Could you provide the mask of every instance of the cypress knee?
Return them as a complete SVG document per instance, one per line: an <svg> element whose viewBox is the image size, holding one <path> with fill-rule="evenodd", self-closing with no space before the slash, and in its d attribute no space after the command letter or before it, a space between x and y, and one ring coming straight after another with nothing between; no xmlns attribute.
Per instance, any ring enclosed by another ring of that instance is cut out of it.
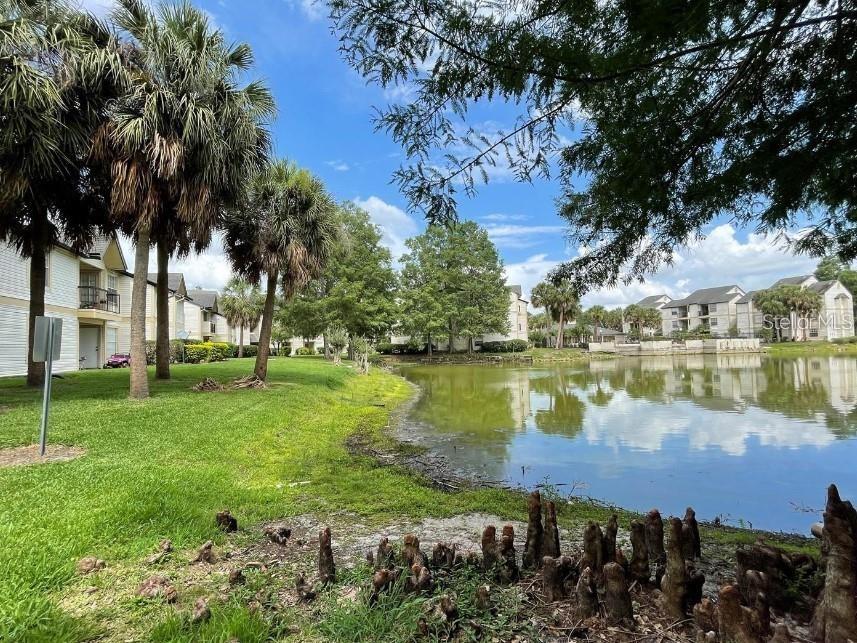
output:
<svg viewBox="0 0 857 643"><path fill-rule="evenodd" d="M492 571L496 566L499 561L499 555L498 544L496 538L496 529L493 525L489 525L484 529L481 542L481 547L483 556L482 560L483 568L486 572Z"/></svg>
<svg viewBox="0 0 857 643"><path fill-rule="evenodd" d="M620 565L613 561L604 565L605 589L605 604L608 622L613 625L618 625L622 624L633 625L633 613L631 597L624 571Z"/></svg>
<svg viewBox="0 0 857 643"><path fill-rule="evenodd" d="M320 583L327 584L335 582L335 567L332 550L331 535L331 531L329 527L325 527L319 534L319 547L318 568Z"/></svg>
<svg viewBox="0 0 857 643"><path fill-rule="evenodd" d="M648 583L650 576L648 548L646 543L645 528L644 524L639 521L635 520L631 522L630 537L632 548L632 558L630 562L630 570L631 578L641 583Z"/></svg>
<svg viewBox="0 0 857 643"><path fill-rule="evenodd" d="M543 556L559 557L561 554L559 532L557 522L555 502L549 500L546 504L545 529L542 552Z"/></svg>
<svg viewBox="0 0 857 643"><path fill-rule="evenodd" d="M528 512L528 523L526 539L523 557L523 568L535 569L541 564L542 556L544 530L542 522L542 510L540 492L536 490L532 492L528 498L527 506Z"/></svg>

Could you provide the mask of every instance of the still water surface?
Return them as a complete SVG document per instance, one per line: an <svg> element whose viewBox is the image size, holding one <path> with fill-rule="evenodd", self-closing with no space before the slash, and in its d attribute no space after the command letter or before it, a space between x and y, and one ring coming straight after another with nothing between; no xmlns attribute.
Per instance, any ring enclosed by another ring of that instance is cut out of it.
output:
<svg viewBox="0 0 857 643"><path fill-rule="evenodd" d="M641 511L657 506L666 514L681 514L686 506L693 505L699 517L763 529L807 533L811 523L820 519L827 484L835 481L844 497L857 500L857 359L837 357L769 358L754 354L625 358L572 366L423 366L406 368L403 375L420 386L423 392L402 429L402 438L418 441L445 458L454 469L487 479L531 487L546 481L575 492Z"/></svg>

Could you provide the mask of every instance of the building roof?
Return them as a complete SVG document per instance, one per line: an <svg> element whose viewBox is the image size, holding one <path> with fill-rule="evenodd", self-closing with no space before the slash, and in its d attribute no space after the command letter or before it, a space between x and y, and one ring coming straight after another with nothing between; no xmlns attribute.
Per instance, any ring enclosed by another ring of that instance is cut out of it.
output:
<svg viewBox="0 0 857 643"><path fill-rule="evenodd" d="M772 288L783 285L801 285L805 281L813 277L813 275L799 275L797 276L787 277L779 279L771 286Z"/></svg>
<svg viewBox="0 0 857 643"><path fill-rule="evenodd" d="M106 235L98 234L88 246L81 248L76 248L73 243L62 235L57 239L56 245L81 257L86 258L104 260L105 255L112 243L115 243L116 250L120 261L123 267L123 270L127 270L127 263L117 238L115 234Z"/></svg>
<svg viewBox="0 0 857 643"><path fill-rule="evenodd" d="M808 289L821 293L825 292L837 283L837 280L829 280L825 281L818 281L808 286Z"/></svg>
<svg viewBox="0 0 857 643"><path fill-rule="evenodd" d="M747 293L738 300L737 300L736 304L747 303L752 302L753 298L757 291L748 291Z"/></svg>
<svg viewBox="0 0 857 643"><path fill-rule="evenodd" d="M691 304L706 304L723 302L731 300L735 295L735 293L730 293L731 290L737 289L743 297L744 291L738 286L734 284L730 285L700 289L693 292L688 296L683 299L671 301L663 306L666 308L671 308L690 305Z"/></svg>
<svg viewBox="0 0 857 643"><path fill-rule="evenodd" d="M213 290L192 289L187 291L190 299L201 308L205 308L213 310L216 312L216 306L219 295L217 291Z"/></svg>
<svg viewBox="0 0 857 643"><path fill-rule="evenodd" d="M661 299L665 298L668 300L672 299L668 295L664 294L660 294L658 295L654 295L648 296L640 300L636 305L640 307L649 308L656 308L659 303Z"/></svg>
<svg viewBox="0 0 857 643"><path fill-rule="evenodd" d="M177 292L181 287L183 280L183 273L168 273L168 288L170 291ZM150 283L157 284L157 273L148 273L147 278Z"/></svg>

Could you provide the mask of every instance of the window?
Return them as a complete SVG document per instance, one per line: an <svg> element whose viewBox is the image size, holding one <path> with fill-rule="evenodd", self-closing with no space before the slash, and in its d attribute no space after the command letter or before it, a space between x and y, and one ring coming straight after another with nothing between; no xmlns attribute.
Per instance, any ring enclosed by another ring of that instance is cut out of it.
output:
<svg viewBox="0 0 857 643"><path fill-rule="evenodd" d="M710 319L710 326L718 326L718 320L717 318L714 318Z"/></svg>
<svg viewBox="0 0 857 643"><path fill-rule="evenodd" d="M711 304L709 304L708 309L709 314L717 311L717 304L713 303Z"/></svg>
<svg viewBox="0 0 857 643"><path fill-rule="evenodd" d="M112 292L117 292L117 286L118 282L116 274L108 274L107 281L107 285L108 289Z"/></svg>
<svg viewBox="0 0 857 643"><path fill-rule="evenodd" d="M98 286L97 276L98 276L96 272L87 271L80 273L80 285L86 287L91 287L93 288Z"/></svg>
<svg viewBox="0 0 857 643"><path fill-rule="evenodd" d="M818 330L818 328L810 328L809 331L809 336L812 337L816 337L816 339L819 335Z"/></svg>
<svg viewBox="0 0 857 643"><path fill-rule="evenodd" d="M678 315L678 311L677 309L673 309L671 310L671 314L673 317L677 317Z"/></svg>
<svg viewBox="0 0 857 643"><path fill-rule="evenodd" d="M118 352L117 339L117 328L107 327L106 330L106 347L107 355L112 356Z"/></svg>
<svg viewBox="0 0 857 643"><path fill-rule="evenodd" d="M675 329L679 329L680 327L680 326L679 322L675 321L673 321L672 324L672 328Z"/></svg>

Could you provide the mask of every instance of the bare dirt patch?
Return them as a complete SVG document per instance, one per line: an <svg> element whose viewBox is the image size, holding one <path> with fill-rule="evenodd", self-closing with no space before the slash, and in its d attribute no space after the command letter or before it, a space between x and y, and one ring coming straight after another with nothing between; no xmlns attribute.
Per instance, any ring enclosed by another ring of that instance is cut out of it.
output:
<svg viewBox="0 0 857 643"><path fill-rule="evenodd" d="M44 458L39 452L39 445L28 445L26 446L0 449L0 468L41 464L69 461L82 456L87 452L83 448L63 445L48 445Z"/></svg>

